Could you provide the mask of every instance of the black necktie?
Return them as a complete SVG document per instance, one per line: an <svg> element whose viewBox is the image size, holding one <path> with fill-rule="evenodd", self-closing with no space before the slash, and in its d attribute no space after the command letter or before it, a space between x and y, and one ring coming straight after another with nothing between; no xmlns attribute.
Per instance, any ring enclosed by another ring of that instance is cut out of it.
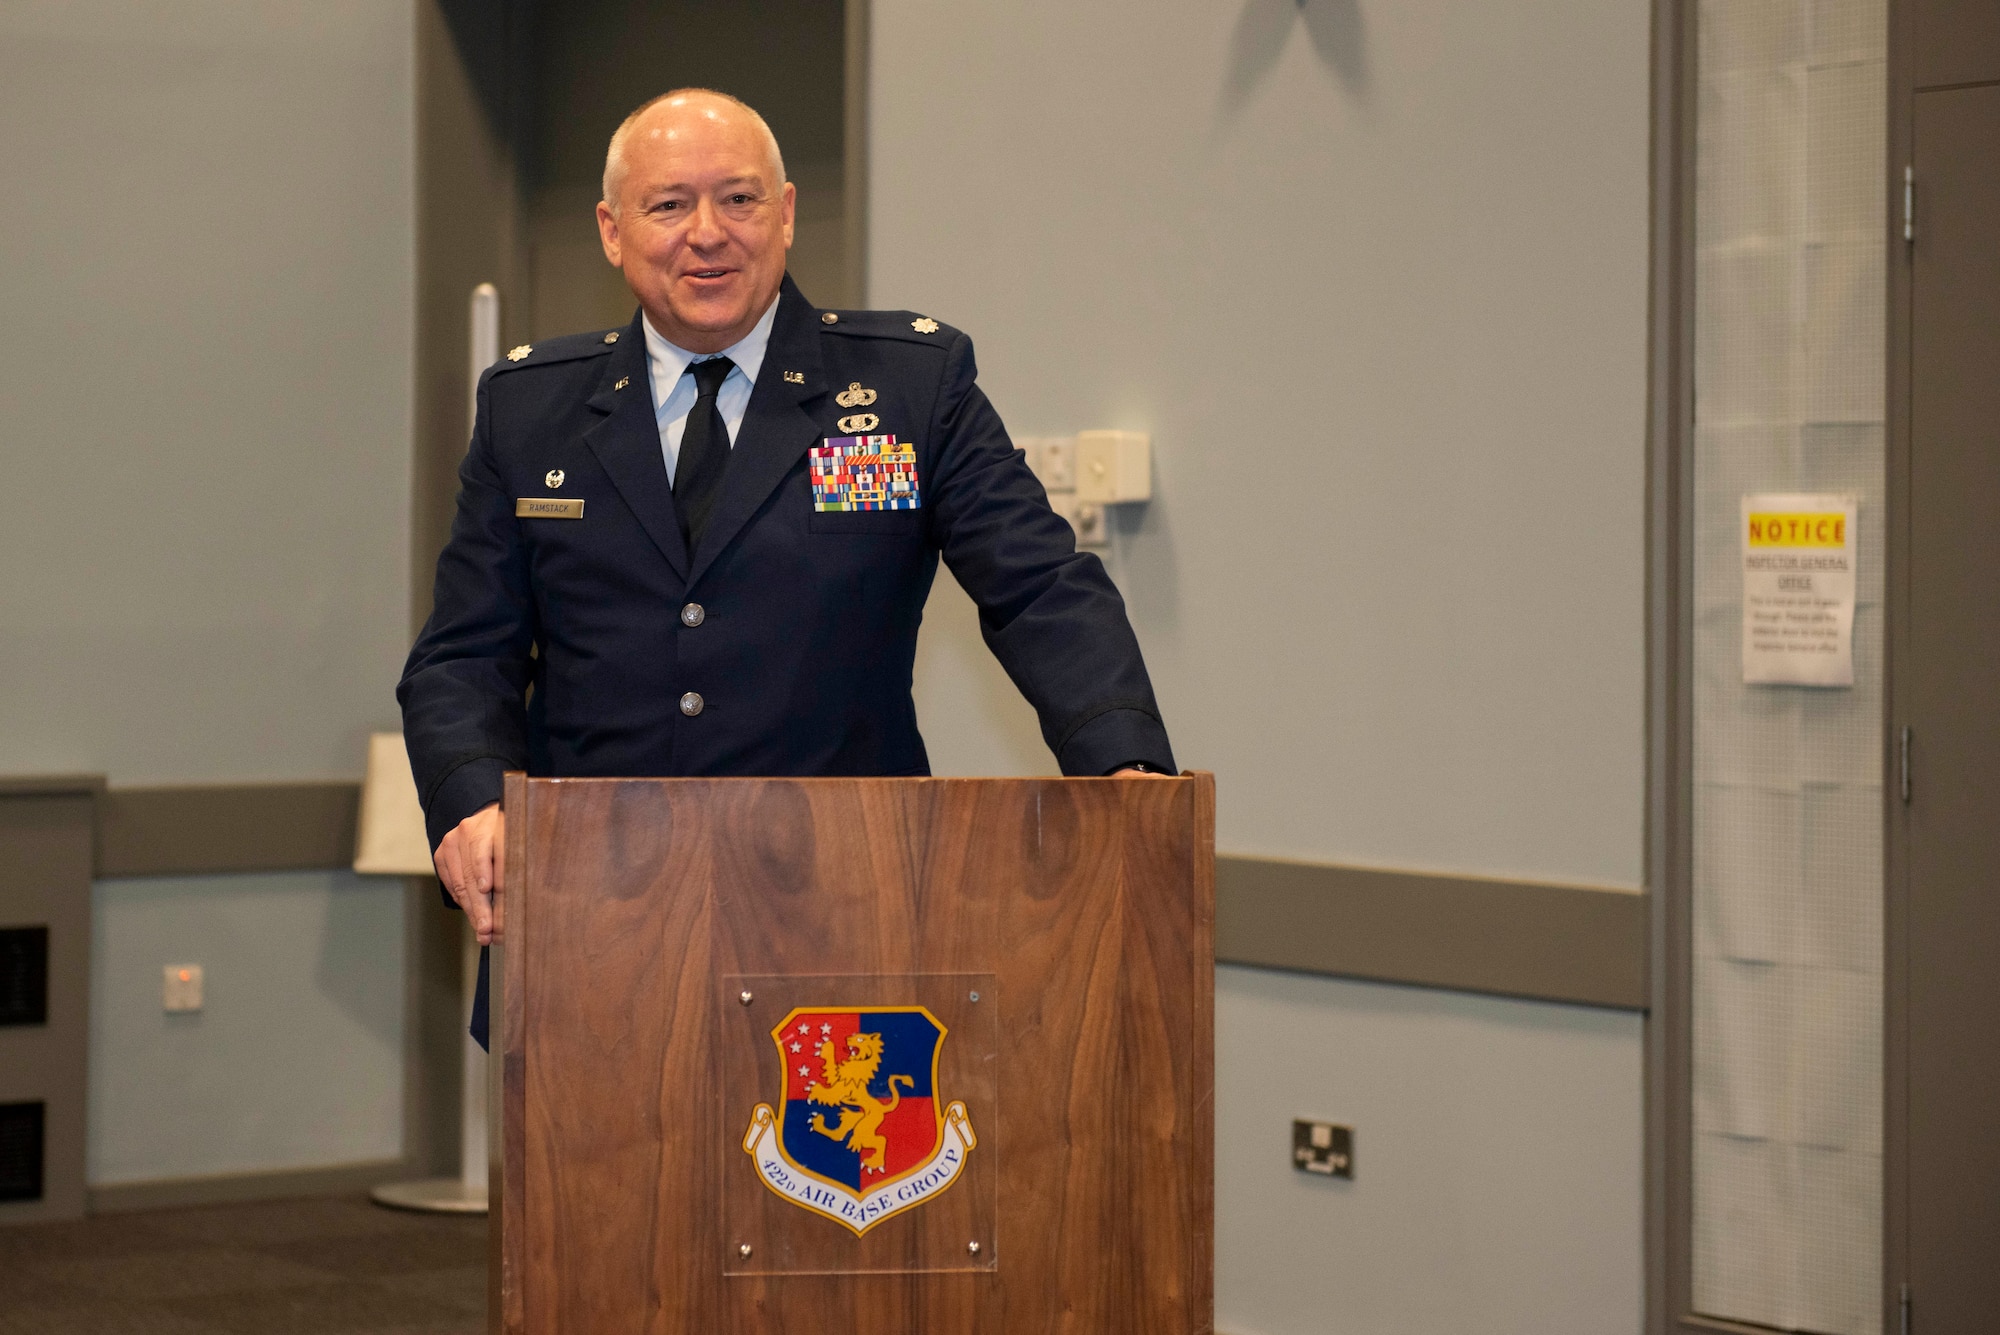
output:
<svg viewBox="0 0 2000 1335"><path fill-rule="evenodd" d="M691 552L697 547L718 494L730 451L729 435L717 404L718 391L734 366L730 359L719 357L689 365L699 395L687 417L680 445L673 489L680 526Z"/></svg>

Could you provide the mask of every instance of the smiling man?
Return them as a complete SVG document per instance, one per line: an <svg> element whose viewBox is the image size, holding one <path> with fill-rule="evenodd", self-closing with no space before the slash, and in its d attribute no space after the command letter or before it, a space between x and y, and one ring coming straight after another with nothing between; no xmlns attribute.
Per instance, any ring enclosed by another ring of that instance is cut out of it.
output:
<svg viewBox="0 0 2000 1335"><path fill-rule="evenodd" d="M498 805L505 770L542 775L923 775L929 770L910 692L919 623L940 555L978 605L985 639L1036 712L1064 774L1173 773L1172 753L1122 601L1095 556L1080 553L981 390L966 336L920 313L818 310L785 275L796 201L776 141L758 113L723 93L680 89L637 109L611 137L597 219L606 259L621 270L640 307L629 326L523 344L483 375L452 535L438 565L434 610L410 656L397 695L441 880L486 943L499 935L504 816Z"/></svg>

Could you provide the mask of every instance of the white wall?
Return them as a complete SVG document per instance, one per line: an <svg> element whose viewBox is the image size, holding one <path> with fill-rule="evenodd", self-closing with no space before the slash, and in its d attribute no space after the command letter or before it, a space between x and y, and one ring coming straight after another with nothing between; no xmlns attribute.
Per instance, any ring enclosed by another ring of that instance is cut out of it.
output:
<svg viewBox="0 0 2000 1335"><path fill-rule="evenodd" d="M1122 536L1115 560L1182 763L1218 773L1220 844L1231 851L1634 886L1642 874L1643 489L1648 19L1644 0L1515 0L1492 4L1307 0L880 2L873 23L870 302L926 310L975 336L988 392L1019 433L1124 425L1153 433L1157 498ZM964 669L929 674L919 708L941 772L1047 770L1052 764L999 675L969 652ZM962 598L949 591L935 610L954 646L971 632ZM952 665L954 647L931 644L924 666Z"/></svg>
<svg viewBox="0 0 2000 1335"><path fill-rule="evenodd" d="M368 731L396 725L393 687L408 640L413 308L413 17L409 0L191 0L168 4L12 0L0 19L0 463L11 499L0 532L0 773L103 772L119 785L358 776ZM395 1156L401 1142L401 889L308 875L101 883L96 889L89 1171L97 1183ZM161 1014L160 967L198 961L210 970L211 1008L199 1018Z"/></svg>
<svg viewBox="0 0 2000 1335"><path fill-rule="evenodd" d="M403 881L344 873L308 872L216 878L146 878L100 882L94 892L88 1178L93 1185L397 1158L402 1149ZM162 966L189 961L204 965L204 1008L195 1014L162 1012Z"/></svg>
<svg viewBox="0 0 2000 1335"><path fill-rule="evenodd" d="M1636 887L1642 878L1644 385L1649 37L1646 0L1100 0L874 0L871 87L870 304L923 310L973 333L989 394L1022 435L1119 425L1153 433L1157 499L1121 521L1110 563L1129 603L1182 764L1217 772L1220 847L1231 852ZM1223 1329L1258 1335L1298 1332L1635 1331L1640 1324L1641 1028L1636 1016L1223 969L1218 996L1218 1309ZM945 580L929 610L918 669L920 718L942 773L1049 772L1032 718L979 644L969 602ZM1351 1187L1301 1179L1283 1161L1290 1118L1314 1113L1355 1122L1360 1177Z"/></svg>
<svg viewBox="0 0 2000 1335"><path fill-rule="evenodd" d="M409 0L328 4L202 0L166 5L16 1L0 10L0 353L0 457L13 501L0 531L0 681L0 773L104 772L117 784L357 775L368 730L395 724L394 681L407 645L413 310L413 38Z"/></svg>
<svg viewBox="0 0 2000 1335"><path fill-rule="evenodd" d="M1641 1322L1641 1217L1634 1205L1641 1139L1640 1017L1633 1014L1223 967L1217 989L1218 1330L1229 1335L1430 1335L1636 1332ZM1292 1118L1334 1121L1356 1127L1353 1181L1306 1176L1290 1165Z"/></svg>

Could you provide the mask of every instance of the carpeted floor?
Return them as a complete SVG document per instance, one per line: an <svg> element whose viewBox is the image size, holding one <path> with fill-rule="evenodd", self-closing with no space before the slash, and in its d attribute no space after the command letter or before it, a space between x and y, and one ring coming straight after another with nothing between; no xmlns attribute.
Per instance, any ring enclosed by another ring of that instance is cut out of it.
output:
<svg viewBox="0 0 2000 1335"><path fill-rule="evenodd" d="M383 1209L358 1196L98 1216L75 1223L0 1226L0 1335L440 1335L478 1335L486 1329L486 1218L426 1215Z"/></svg>

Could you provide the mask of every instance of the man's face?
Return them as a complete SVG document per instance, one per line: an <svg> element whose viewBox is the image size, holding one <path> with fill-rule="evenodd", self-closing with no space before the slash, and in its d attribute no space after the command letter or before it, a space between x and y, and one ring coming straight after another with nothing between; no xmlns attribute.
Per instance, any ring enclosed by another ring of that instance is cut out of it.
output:
<svg viewBox="0 0 2000 1335"><path fill-rule="evenodd" d="M728 103L693 96L660 105L633 127L624 147L625 173L615 211L600 202L597 215L605 255L621 272L656 329L673 343L696 353L720 352L754 328L780 287L793 234L795 190L778 179L770 146L756 122Z"/></svg>

